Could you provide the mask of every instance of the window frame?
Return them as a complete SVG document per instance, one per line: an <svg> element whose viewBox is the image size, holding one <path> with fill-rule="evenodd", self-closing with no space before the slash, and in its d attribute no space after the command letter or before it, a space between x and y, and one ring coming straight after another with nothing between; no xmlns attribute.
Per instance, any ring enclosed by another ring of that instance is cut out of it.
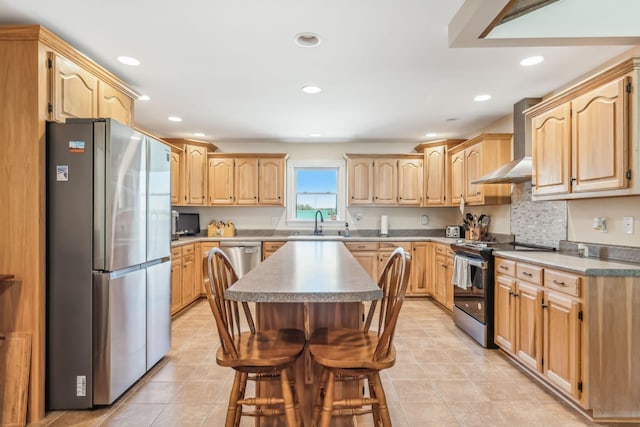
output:
<svg viewBox="0 0 640 427"><path fill-rule="evenodd" d="M287 225L294 226L307 226L315 221L312 219L300 219L296 218L296 203L297 199L296 172L297 169L337 169L336 193L337 197L336 216L336 220L332 220L324 218L323 226L330 228L333 226L343 226L346 221L346 200L345 161L341 160L331 161L293 161L289 160L287 163L287 177L286 181L287 189L287 217Z"/></svg>

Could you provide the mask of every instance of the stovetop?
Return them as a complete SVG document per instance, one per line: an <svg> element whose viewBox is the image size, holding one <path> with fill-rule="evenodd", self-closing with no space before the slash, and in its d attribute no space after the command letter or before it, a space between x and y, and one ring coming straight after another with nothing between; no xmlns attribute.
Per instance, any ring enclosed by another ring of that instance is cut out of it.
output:
<svg viewBox="0 0 640 427"><path fill-rule="evenodd" d="M451 244L451 248L457 253L464 253L478 255L485 257L491 256L494 250L519 251L554 251L557 249L551 247L519 242L510 242L506 243L486 241L462 241Z"/></svg>

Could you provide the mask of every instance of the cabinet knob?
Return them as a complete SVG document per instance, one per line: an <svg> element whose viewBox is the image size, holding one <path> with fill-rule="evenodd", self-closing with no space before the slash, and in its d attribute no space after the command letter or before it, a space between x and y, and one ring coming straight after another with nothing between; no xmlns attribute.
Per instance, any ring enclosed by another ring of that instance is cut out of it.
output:
<svg viewBox="0 0 640 427"><path fill-rule="evenodd" d="M548 305L547 305L543 303L541 306L543 310L544 309L548 308Z"/></svg>

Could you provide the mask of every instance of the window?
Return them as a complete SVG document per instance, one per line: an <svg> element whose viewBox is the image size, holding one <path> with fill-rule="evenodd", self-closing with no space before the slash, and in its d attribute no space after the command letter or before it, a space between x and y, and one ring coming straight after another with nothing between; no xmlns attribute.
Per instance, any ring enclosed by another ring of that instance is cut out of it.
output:
<svg viewBox="0 0 640 427"><path fill-rule="evenodd" d="M314 221L316 212L321 211L325 221L344 221L344 192L343 167L341 163L308 162L302 163L298 162L289 164L289 189L288 218L289 222L296 221Z"/></svg>

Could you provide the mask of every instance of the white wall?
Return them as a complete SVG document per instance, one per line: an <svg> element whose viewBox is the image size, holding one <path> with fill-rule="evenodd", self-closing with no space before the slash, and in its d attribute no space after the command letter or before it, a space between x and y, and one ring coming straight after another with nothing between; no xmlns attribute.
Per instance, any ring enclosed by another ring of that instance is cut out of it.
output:
<svg viewBox="0 0 640 427"><path fill-rule="evenodd" d="M640 247L640 195L630 197L606 198L577 200L568 201L568 240L593 243ZM634 234L623 234L622 219L625 215L634 217ZM601 232L593 229L593 217L607 217L607 232Z"/></svg>

